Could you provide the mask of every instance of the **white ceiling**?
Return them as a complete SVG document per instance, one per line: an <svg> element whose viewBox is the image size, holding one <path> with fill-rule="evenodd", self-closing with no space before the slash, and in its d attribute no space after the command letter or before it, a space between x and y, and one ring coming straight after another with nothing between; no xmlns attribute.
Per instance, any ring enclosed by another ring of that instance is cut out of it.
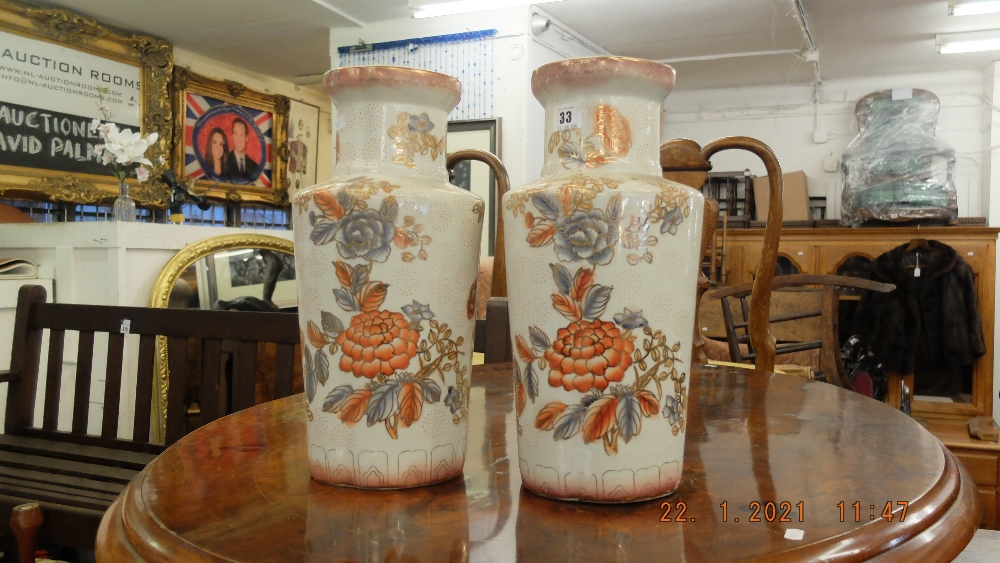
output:
<svg viewBox="0 0 1000 563"><path fill-rule="evenodd" d="M335 27L362 27L382 21L409 17L406 0L31 0L35 3L68 8L112 25L165 38L177 46L251 71L288 80L298 76L321 74L330 68L328 29ZM800 51L809 47L796 17L795 0L568 0L542 6L545 11L613 54L661 60L792 49ZM949 17L947 0L800 0L810 32L818 49L820 73L822 80L954 70L981 70L988 61L1000 58L1000 52L942 56L935 52L935 33L1000 28L1000 15ZM812 82L814 67L793 53L671 63L678 70L678 90ZM489 17L484 17L483 28L489 27Z"/></svg>

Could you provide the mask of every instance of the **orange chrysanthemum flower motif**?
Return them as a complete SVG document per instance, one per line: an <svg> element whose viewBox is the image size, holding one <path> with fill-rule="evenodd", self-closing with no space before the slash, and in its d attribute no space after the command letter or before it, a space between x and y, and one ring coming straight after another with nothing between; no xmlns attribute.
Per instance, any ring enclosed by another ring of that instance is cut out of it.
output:
<svg viewBox="0 0 1000 563"><path fill-rule="evenodd" d="M632 364L633 341L622 338L619 328L610 322L581 320L572 322L565 328L559 329L551 347L545 351L544 356L550 367L549 384L554 387L561 385L567 390L587 392L593 387L602 390L606 389L610 382L621 382L626 371Z"/></svg>
<svg viewBox="0 0 1000 563"><path fill-rule="evenodd" d="M409 327L409 321L399 312L382 311L362 312L352 318L350 326L338 335L336 341L343 351L339 366L342 371L350 371L357 377L373 378L380 373L386 376L392 375L395 371L407 368L411 360L418 352L419 333Z"/></svg>

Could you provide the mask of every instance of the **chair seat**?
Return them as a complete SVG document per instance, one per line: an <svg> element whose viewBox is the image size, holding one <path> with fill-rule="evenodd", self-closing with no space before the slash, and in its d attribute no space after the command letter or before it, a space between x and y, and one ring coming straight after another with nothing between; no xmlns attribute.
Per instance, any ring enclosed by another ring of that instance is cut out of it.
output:
<svg viewBox="0 0 1000 563"><path fill-rule="evenodd" d="M22 436L0 435L0 511L7 511L22 503L37 502L46 514L45 527L61 529L61 542L72 547L91 548L102 515L134 477L157 456L150 454ZM68 513L76 516L72 520L62 521ZM10 532L6 520L0 530Z"/></svg>

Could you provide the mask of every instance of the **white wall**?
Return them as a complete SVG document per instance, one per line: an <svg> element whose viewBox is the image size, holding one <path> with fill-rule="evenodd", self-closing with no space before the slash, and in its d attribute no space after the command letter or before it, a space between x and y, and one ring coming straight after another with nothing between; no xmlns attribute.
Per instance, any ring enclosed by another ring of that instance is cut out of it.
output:
<svg viewBox="0 0 1000 563"><path fill-rule="evenodd" d="M823 171L823 159L831 154L838 159L859 130L853 111L858 100L868 93L891 88L924 88L936 94L942 102L938 122L938 137L956 149L955 184L958 191L959 216L984 216L988 210L981 205L983 144L982 135L983 73L963 71L920 75L905 75L823 82L818 105L813 102L813 88L809 85L784 85L748 88L683 91L672 94L665 102L663 140L683 136L703 144L722 136L743 135L759 138L774 150L784 171L803 170L807 175L810 196L828 196L827 218L839 217L840 173ZM764 175L763 165L752 155L735 151L713 157L714 170L721 171L750 169L754 175ZM821 145L813 142L813 132L817 126L829 134L829 140ZM678 76L678 84L683 84L683 76Z"/></svg>

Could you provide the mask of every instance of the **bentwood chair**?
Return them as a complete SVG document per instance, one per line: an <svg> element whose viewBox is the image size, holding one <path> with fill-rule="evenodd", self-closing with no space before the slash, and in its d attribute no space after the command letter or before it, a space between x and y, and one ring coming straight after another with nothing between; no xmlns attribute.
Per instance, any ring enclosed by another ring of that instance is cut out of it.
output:
<svg viewBox="0 0 1000 563"><path fill-rule="evenodd" d="M787 306L768 318L770 323L789 323L806 319L818 319L818 341L814 330L805 338L777 344L776 355L815 349L819 350L819 370L826 381L849 390L856 390L846 374L840 352L838 311L840 302L840 288L850 288L887 293L895 289L894 285L858 278L833 275L796 274L775 277L772 283L772 303L780 301ZM750 308L748 298L752 292L752 281L722 288L710 293L708 297L720 299L731 360L735 362L753 361L757 355L750 338L748 321ZM804 288L819 288L811 291L800 291ZM793 337L796 331L788 331L789 338Z"/></svg>
<svg viewBox="0 0 1000 563"><path fill-rule="evenodd" d="M493 170L496 180L496 196L495 201L496 227L495 246L490 291L485 320L476 322L476 343L482 343L482 348L475 350L485 352L485 363L511 362L514 356L510 339L509 320L507 305L507 289L503 215L500 211L502 196L509 190L510 182L506 171L496 156L486 151L469 149L457 151L448 155L446 164L450 174L458 163L467 160L475 160L487 164ZM478 292L486 289L480 286Z"/></svg>
<svg viewBox="0 0 1000 563"><path fill-rule="evenodd" d="M735 149L747 150L760 158L764 163L769 179L769 202L763 240L763 249L758 263L749 301L748 323L749 339L753 344L756 352L755 365L758 370L773 371L776 341L770 331L768 314L782 219L782 175L779 163L770 148L759 140L747 137L725 137L714 141L703 147L688 139L673 139L662 144L660 148L661 167L665 178L699 189L703 185L712 166L709 159L718 152ZM718 202L706 197L701 249L703 257L708 251L709 244L714 236L718 214ZM698 327L694 326L694 358L705 363L704 344ZM702 296L710 287L708 277L700 275L697 299L699 304Z"/></svg>

